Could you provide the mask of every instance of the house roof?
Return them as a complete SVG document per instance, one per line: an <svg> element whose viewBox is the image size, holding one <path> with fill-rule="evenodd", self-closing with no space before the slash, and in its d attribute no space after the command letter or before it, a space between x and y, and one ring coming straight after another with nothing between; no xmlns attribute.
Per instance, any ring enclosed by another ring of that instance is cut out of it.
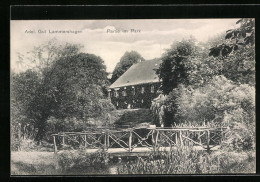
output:
<svg viewBox="0 0 260 182"><path fill-rule="evenodd" d="M157 59L152 59L154 60L149 60L141 62L134 64L122 75L108 88L114 88L140 84L147 83L159 82L159 78L156 74L155 69L158 69L162 61Z"/></svg>

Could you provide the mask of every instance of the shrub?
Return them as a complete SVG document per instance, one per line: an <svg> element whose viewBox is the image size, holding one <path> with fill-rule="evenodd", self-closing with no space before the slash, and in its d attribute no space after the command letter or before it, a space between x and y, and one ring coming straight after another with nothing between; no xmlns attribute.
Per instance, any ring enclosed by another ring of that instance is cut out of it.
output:
<svg viewBox="0 0 260 182"><path fill-rule="evenodd" d="M200 160L200 154L201 152L194 150L192 150L188 147L183 147L175 150L171 150L171 152L167 152L165 151L163 152L155 151L149 155L147 159L146 159L139 157L137 161L128 163L124 165L123 165L118 169L118 173L121 174L186 174L184 173L191 174L200 173L202 169L199 169L197 164Z"/></svg>
<svg viewBox="0 0 260 182"><path fill-rule="evenodd" d="M152 108L154 115L158 118L159 113L156 108L161 108L163 104L165 108L165 117L167 113L172 113L171 118L168 117L166 120L172 124L187 123L201 124L205 122L209 122L212 121L218 123L224 122L227 123L238 122L251 124L255 122L255 88L246 84L237 85L233 82L227 79L223 76L214 76L208 83L203 86L196 88L189 86L185 86L181 84L175 89L162 99L155 99L153 103Z"/></svg>
<svg viewBox="0 0 260 182"><path fill-rule="evenodd" d="M251 173L255 172L255 157L251 154L246 154L230 152L216 152L211 154L204 151L199 151L193 150L188 147L182 147L176 149L169 152L153 152L148 158L144 158L140 157L135 161L129 162L120 166L118 169L118 174L210 174L225 173L223 174L232 173ZM241 157L238 156L241 155Z"/></svg>
<svg viewBox="0 0 260 182"><path fill-rule="evenodd" d="M228 151L236 151L240 152L243 151L247 151L255 149L255 129L254 125L246 126L245 124L234 122L231 126L229 131L226 135L227 140L226 140L221 144L223 149L227 150Z"/></svg>
<svg viewBox="0 0 260 182"><path fill-rule="evenodd" d="M97 168L97 169L105 167L105 165L108 161L108 157L109 157L107 153L101 152L96 153L92 154L87 154L84 150L80 150L78 151L65 151L59 154L58 155L58 163L63 172L66 171L70 170L74 168L81 169L85 169L91 167Z"/></svg>

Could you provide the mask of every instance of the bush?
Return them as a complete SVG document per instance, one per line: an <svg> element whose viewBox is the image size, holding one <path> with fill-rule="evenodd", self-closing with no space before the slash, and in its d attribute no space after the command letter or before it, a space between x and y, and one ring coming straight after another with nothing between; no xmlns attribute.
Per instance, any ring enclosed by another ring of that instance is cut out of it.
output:
<svg viewBox="0 0 260 182"><path fill-rule="evenodd" d="M245 151L249 151L255 149L255 129L254 125L246 126L245 124L234 122L231 126L229 131L226 135L227 140L226 140L221 144L223 149L227 150L228 151L239 151L237 152Z"/></svg>
<svg viewBox="0 0 260 182"><path fill-rule="evenodd" d="M108 157L109 157L107 153L101 152L96 153L92 154L87 154L84 150L81 150L77 151L65 151L59 154L58 155L58 163L63 172L66 171L68 171L74 168L83 170L87 170L87 168L91 167L98 168L96 169L104 168L106 163L108 162Z"/></svg>
<svg viewBox="0 0 260 182"><path fill-rule="evenodd" d="M171 152L155 152L151 154L148 158L143 158L139 157L136 161L130 162L119 167L118 172L120 174L210 174L225 173L223 174L232 173L251 173L255 172L255 158L252 154L248 154L242 155L242 153L236 153L218 152L210 154L204 151L199 151L193 150L188 147L182 147L175 150L171 150ZM242 157L238 157L239 154Z"/></svg>
<svg viewBox="0 0 260 182"><path fill-rule="evenodd" d="M171 117L164 120L172 123L170 124L188 123L201 124L205 122L210 122L223 123L221 122L230 123L235 122L246 123L251 124L255 122L255 88L245 84L237 85L233 82L227 79L223 76L215 76L208 83L203 86L198 88L194 88L190 86L185 86L180 84L179 86L162 99L155 99L153 103L153 108L161 108L163 104L165 107L165 117L167 113L172 113ZM158 109L152 109L156 119L159 114Z"/></svg>

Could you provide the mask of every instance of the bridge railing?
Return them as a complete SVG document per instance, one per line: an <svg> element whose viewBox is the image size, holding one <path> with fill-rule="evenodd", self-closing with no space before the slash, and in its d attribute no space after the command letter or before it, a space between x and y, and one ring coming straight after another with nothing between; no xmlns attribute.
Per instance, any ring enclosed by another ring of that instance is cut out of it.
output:
<svg viewBox="0 0 260 182"><path fill-rule="evenodd" d="M162 147L170 147L186 145L198 146L206 150L209 150L218 145L220 145L223 140L225 140L228 129L223 127L219 128L195 127L197 128L161 128L155 127L157 128L129 128L125 129L107 128L93 130L81 132L64 132L56 134L53 134L54 151L55 153L60 149L64 150L67 148L71 148L78 149L76 148L94 149L107 150L111 148L121 148L129 152L133 152L137 148L142 148L140 147L148 148L152 150Z"/></svg>

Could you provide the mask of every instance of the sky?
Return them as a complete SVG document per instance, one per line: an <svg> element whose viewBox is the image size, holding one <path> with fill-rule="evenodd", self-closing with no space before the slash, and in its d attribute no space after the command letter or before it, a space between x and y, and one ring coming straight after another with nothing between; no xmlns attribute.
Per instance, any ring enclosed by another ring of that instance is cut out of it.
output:
<svg viewBox="0 0 260 182"><path fill-rule="evenodd" d="M229 29L235 28L237 19L148 19L140 19L136 20L32 20L11 20L11 69L17 72L24 71L28 67L17 64L18 58L18 53L25 54L31 50L36 46L43 44L54 38L61 43L74 43L83 45L82 52L95 54L103 59L107 67L107 72L112 72L118 62L126 51L137 51L147 60L160 57L165 50L168 49L173 42L182 40L191 36L195 37L199 41L204 42L213 37ZM60 32L53 33L56 31L69 31L64 33ZM76 35L74 31L78 32ZM29 62L25 64L30 64Z"/></svg>

